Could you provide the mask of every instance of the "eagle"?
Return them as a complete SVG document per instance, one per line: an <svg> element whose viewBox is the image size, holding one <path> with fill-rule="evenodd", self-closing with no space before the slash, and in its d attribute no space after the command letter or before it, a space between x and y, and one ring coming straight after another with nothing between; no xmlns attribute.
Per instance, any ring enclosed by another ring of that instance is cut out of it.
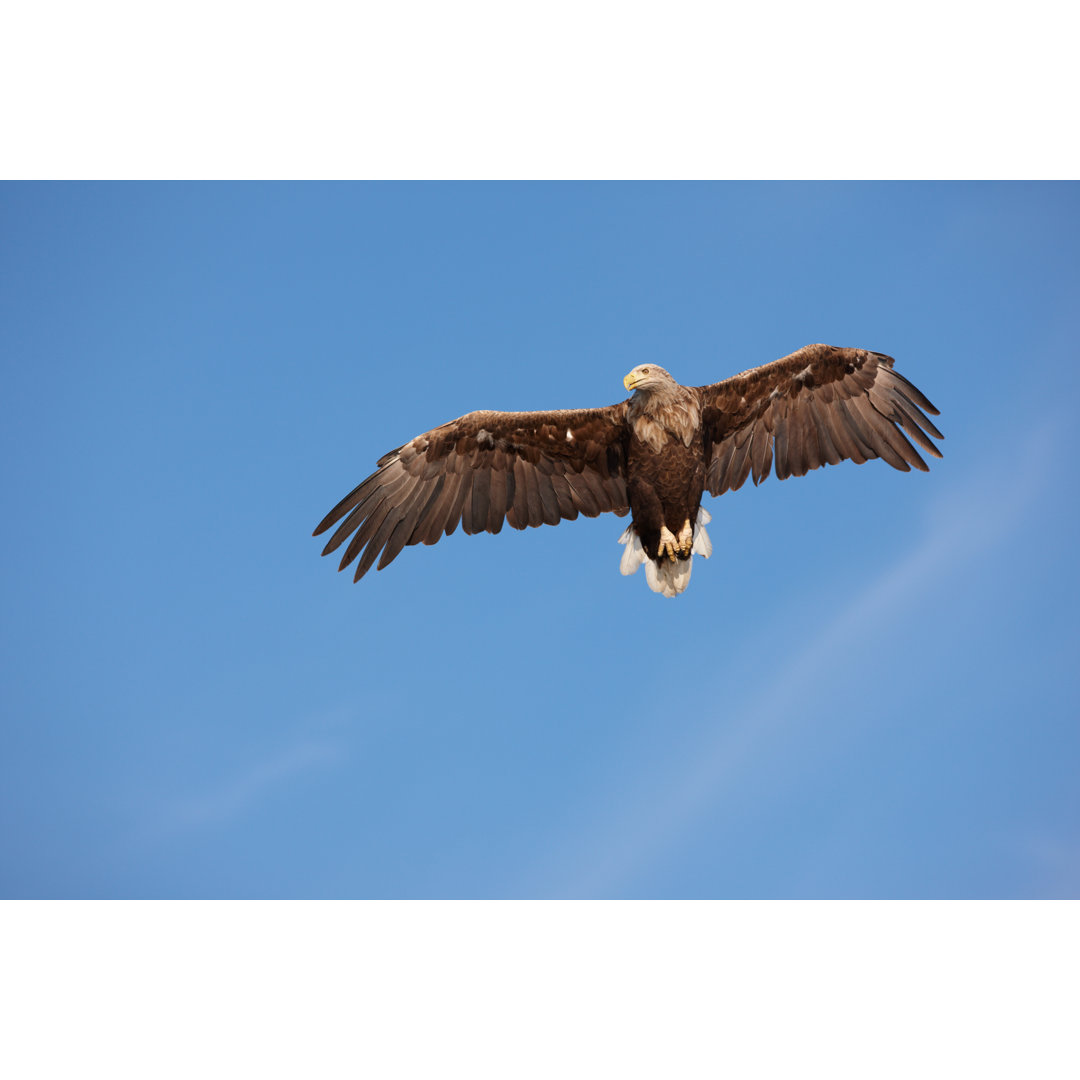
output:
<svg viewBox="0 0 1080 1080"><path fill-rule="evenodd" d="M632 518L618 541L625 546L619 569L627 576L644 564L649 588L669 598L681 594L689 583L694 554L708 558L713 549L704 525L712 519L701 503L704 491L716 496L739 489L750 476L756 486L773 471L779 480L847 459L859 464L878 457L900 471L929 470L913 443L935 458L942 455L930 438L944 438L927 416L940 414L920 390L895 370L892 356L862 349L815 344L717 383L700 387L681 386L664 368L652 363L637 365L622 380L631 397L617 404L593 409L521 412L475 411L417 436L377 460L377 469L338 503L313 530L316 536L337 525L322 554L328 556L348 540L338 570L358 559L353 581L392 562L406 545L433 544L460 524L466 534L500 532L504 522L517 530L608 512Z"/></svg>

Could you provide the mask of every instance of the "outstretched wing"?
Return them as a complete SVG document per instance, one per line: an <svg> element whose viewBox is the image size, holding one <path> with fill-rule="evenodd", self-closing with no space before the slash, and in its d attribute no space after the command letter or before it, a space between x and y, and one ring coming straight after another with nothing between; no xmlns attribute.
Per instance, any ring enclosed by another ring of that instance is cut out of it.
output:
<svg viewBox="0 0 1080 1080"><path fill-rule="evenodd" d="M909 438L926 452L940 459L941 453L927 435L941 440L943 436L925 414L939 412L913 384L893 370L894 358L865 350L815 344L807 346L788 356L713 385L698 388L703 407L702 420L707 465L706 486L714 496L740 487L751 473L755 485L768 475L774 462L777 479L803 475L810 470L847 459L860 463L879 456L900 471L928 468Z"/></svg>
<svg viewBox="0 0 1080 1080"><path fill-rule="evenodd" d="M341 521L322 553L330 554L351 536L338 569L347 567L363 549L353 580L358 581L379 557L378 570L389 564L407 544L434 544L443 534L451 535L460 521L465 533L500 532L504 520L517 530L610 511L623 516L629 508L626 486L624 442L626 402L606 408L544 412L474 412L423 434L379 459L379 468L330 511L313 533L317 536Z"/></svg>

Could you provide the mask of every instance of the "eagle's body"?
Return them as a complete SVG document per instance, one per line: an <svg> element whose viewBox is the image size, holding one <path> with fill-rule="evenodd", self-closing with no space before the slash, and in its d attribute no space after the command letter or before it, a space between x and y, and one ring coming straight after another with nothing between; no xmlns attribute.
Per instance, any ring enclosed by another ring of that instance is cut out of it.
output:
<svg viewBox="0 0 1080 1080"><path fill-rule="evenodd" d="M621 538L628 545L621 567L624 573L632 573L644 562L651 587L672 596L686 588L692 563L694 534L697 521L705 480L705 452L699 396L695 390L677 385L663 369L646 364L641 378L667 376L652 393L637 389L627 409L627 489L633 524ZM699 545L699 551L708 557L709 552ZM669 551L674 538L674 558ZM626 378L630 387L633 373Z"/></svg>
<svg viewBox="0 0 1080 1080"><path fill-rule="evenodd" d="M688 585L693 554L711 554L702 496L738 489L750 474L757 485L774 467L779 480L846 459L861 463L878 456L900 470L928 468L905 434L934 456L942 456L928 436L943 438L925 414L938 412L912 384L893 371L893 358L864 350L811 345L785 358L706 387L683 387L657 365L640 365L623 380L633 397L608 408L546 412L474 412L417 437L379 460L379 469L342 500L315 529L316 536L341 521L322 553L332 553L351 535L340 565L341 570L362 552L353 580L359 580L377 560L381 570L408 544L432 544L461 524L466 533L499 532L504 521L517 529L608 512L633 516L623 535L622 573L631 573L644 563L650 588L672 597Z"/></svg>

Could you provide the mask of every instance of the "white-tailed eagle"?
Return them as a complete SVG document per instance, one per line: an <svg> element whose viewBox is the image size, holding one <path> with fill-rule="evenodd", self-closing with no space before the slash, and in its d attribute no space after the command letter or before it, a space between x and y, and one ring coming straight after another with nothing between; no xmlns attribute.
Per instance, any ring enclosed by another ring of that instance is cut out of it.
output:
<svg viewBox="0 0 1080 1080"><path fill-rule="evenodd" d="M738 489L750 475L756 485L773 470L779 480L846 459L860 464L879 457L898 470L928 469L912 442L936 458L942 455L928 436L944 438L926 415L939 413L919 390L894 370L892 357L869 351L816 344L708 387L684 387L655 363L636 366L623 380L632 397L605 408L541 412L476 411L422 434L378 460L378 469L335 506L314 531L317 536L340 522L322 553L330 554L348 540L339 570L360 556L353 579L357 581L377 562L381 571L408 545L433 544L461 524L465 533L499 532L504 522L518 529L608 512L633 515L620 540L625 546L620 571L629 575L644 563L649 588L670 597L686 589L695 552L708 558L712 547L704 527L710 516L700 504L704 490L715 496Z"/></svg>

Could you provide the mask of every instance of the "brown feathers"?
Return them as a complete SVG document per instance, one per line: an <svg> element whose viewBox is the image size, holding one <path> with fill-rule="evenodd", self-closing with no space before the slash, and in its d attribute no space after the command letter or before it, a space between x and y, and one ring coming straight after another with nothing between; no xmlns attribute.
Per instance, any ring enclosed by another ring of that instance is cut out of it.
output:
<svg viewBox="0 0 1080 1080"><path fill-rule="evenodd" d="M322 554L330 554L355 532L340 562L342 570L364 549L353 579L358 580L378 561L378 570L390 563L406 545L430 543L454 532L459 523L465 533L500 532L504 521L518 529L611 511L622 516L628 511L623 449L626 403L603 409L533 413L475 412L423 434L379 459L380 469L345 497L316 528L315 536L341 521Z"/></svg>
<svg viewBox="0 0 1080 1080"><path fill-rule="evenodd" d="M942 456L928 436L943 437L924 412L938 412L914 386L893 370L893 359L881 353L812 344L785 358L699 390L702 402L708 489L714 496L740 487L752 469L755 484L768 475L771 459L778 479L803 475L809 470L848 459L861 463L878 456L900 471L927 470L926 463L904 433L932 456Z"/></svg>

